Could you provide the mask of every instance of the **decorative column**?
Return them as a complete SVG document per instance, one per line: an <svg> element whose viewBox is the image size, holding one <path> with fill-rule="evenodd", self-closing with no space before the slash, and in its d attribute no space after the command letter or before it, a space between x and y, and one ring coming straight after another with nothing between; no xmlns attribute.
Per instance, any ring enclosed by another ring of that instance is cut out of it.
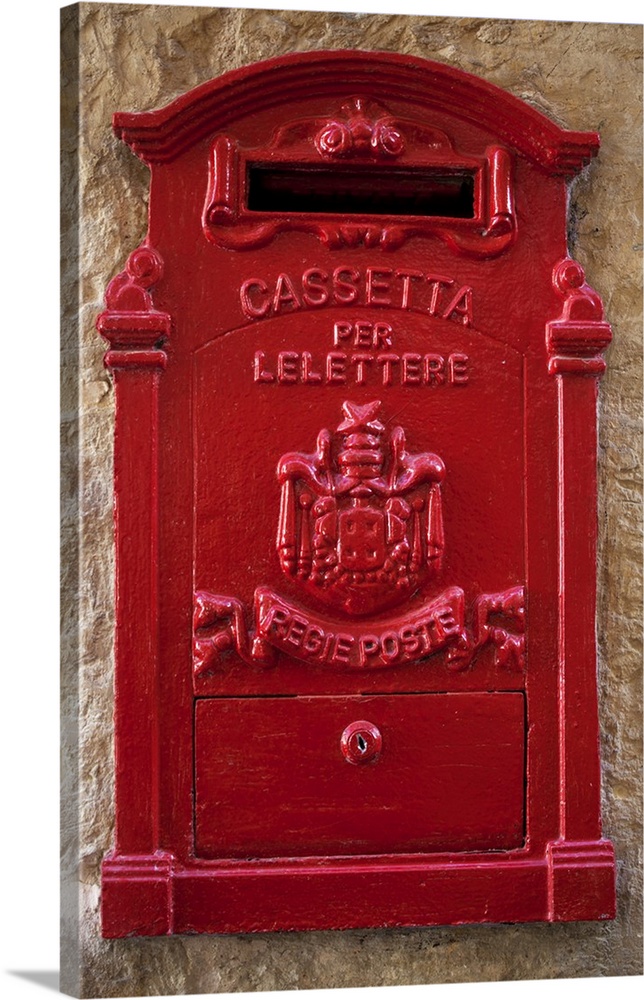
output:
<svg viewBox="0 0 644 1000"><path fill-rule="evenodd" d="M114 446L116 581L116 629L114 703L115 778L115 847L102 863L102 928L105 936L123 936L124 923L131 927L130 933L149 935L171 932L171 856L159 850L158 615L158 482L157 453L159 380L168 359L162 347L170 332L171 316L155 310L149 290L162 276L162 260L152 248L143 245L130 255L125 270L111 281L106 292L106 309L97 320L98 331L111 345L105 356L105 366L113 373L115 392L115 433Z"/></svg>
<svg viewBox="0 0 644 1000"><path fill-rule="evenodd" d="M615 915L614 850L601 834L599 740L596 663L596 630L597 412L598 380L606 366L601 354L611 340L611 327L604 319L600 296L586 284L582 266L566 258L554 268L553 283L564 304L559 318L546 325L549 373L557 379L558 402L559 624L560 837L548 845L550 920L607 919Z"/></svg>

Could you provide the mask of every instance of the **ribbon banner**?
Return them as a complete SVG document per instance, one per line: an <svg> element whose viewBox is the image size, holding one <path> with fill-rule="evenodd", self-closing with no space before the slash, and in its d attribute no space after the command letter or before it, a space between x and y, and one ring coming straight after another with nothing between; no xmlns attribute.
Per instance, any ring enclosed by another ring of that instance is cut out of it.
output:
<svg viewBox="0 0 644 1000"><path fill-rule="evenodd" d="M374 624L337 623L306 612L268 589L258 588L255 593L255 607L258 637L284 653L306 662L343 668L368 669L389 667L423 659L457 640L464 631L464 591L455 587L446 590L438 597L410 614Z"/></svg>
<svg viewBox="0 0 644 1000"><path fill-rule="evenodd" d="M479 649L488 643L495 647L495 665L519 672L525 670L525 589L518 586L502 592L478 595L470 609L469 624L465 623L465 594L460 587L451 587L413 611L376 622L340 622L313 614L266 587L257 588L254 595L255 631L250 631L247 624L247 611L237 598L196 591L193 620L193 659L195 676L199 677L221 667L225 656L233 650L248 664L267 667L276 665L279 652L309 664L344 670L368 670L394 667L421 661L442 650L446 651L448 667L453 670L467 669Z"/></svg>

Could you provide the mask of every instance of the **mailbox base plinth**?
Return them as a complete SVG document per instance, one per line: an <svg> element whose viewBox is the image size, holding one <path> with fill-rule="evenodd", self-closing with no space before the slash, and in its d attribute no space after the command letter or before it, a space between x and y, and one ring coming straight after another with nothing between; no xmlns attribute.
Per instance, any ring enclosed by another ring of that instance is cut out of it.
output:
<svg viewBox="0 0 644 1000"><path fill-rule="evenodd" d="M150 855L108 855L103 862L101 908L103 936L109 938L136 936L158 936L172 933L172 874L173 856L164 852L156 852Z"/></svg>
<svg viewBox="0 0 644 1000"><path fill-rule="evenodd" d="M411 855L406 858L312 858L287 860L199 862L181 866L166 854L107 858L103 866L103 921L105 937L154 936L167 934L268 932L280 930L316 930L426 926L471 923L588 920L609 920L614 914L614 858L610 843L556 843L549 845L545 858L517 858L491 861L480 854L467 860L445 856L439 861Z"/></svg>

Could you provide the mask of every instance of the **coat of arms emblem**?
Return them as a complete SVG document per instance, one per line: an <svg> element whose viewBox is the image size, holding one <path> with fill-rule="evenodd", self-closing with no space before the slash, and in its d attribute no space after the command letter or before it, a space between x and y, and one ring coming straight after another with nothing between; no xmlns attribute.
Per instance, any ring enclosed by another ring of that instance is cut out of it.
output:
<svg viewBox="0 0 644 1000"><path fill-rule="evenodd" d="M352 615L364 615L386 609L404 600L439 568L444 544L440 490L445 471L443 461L433 453L407 454L404 428L396 425L389 434L380 417L380 400L361 405L347 401L343 405L343 417L334 434L325 428L319 433L314 454L288 453L281 458L277 471L281 494L277 547L282 570L302 583L319 601Z"/></svg>

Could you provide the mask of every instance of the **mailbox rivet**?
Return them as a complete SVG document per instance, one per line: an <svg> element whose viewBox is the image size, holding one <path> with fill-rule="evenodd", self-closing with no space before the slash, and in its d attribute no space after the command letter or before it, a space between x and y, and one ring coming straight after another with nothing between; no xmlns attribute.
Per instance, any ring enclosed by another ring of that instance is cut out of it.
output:
<svg viewBox="0 0 644 1000"><path fill-rule="evenodd" d="M360 764L374 761L379 757L382 747L382 737L378 728L372 723L365 720L359 720L346 727L341 738L341 746L342 754L349 763Z"/></svg>

